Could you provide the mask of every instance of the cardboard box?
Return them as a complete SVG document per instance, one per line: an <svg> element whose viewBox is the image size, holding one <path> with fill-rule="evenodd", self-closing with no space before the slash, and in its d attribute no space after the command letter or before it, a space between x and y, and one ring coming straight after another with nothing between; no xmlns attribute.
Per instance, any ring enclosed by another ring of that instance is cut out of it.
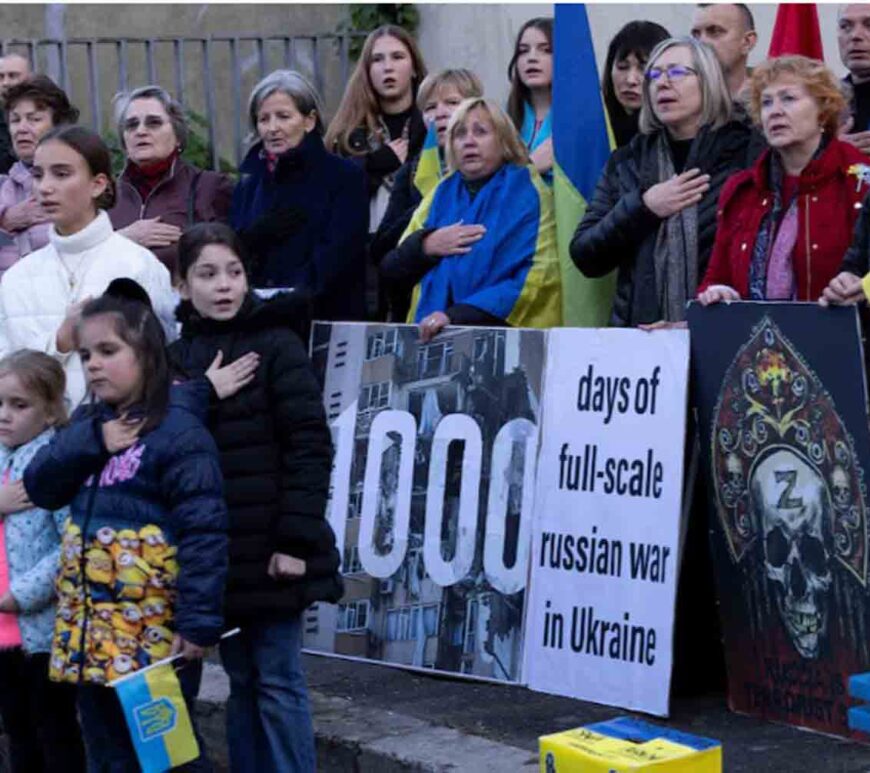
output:
<svg viewBox="0 0 870 773"><path fill-rule="evenodd" d="M633 773L637 771L653 771L657 773L722 773L722 747L718 741L673 730L628 717L616 719L539 738L541 773Z"/></svg>

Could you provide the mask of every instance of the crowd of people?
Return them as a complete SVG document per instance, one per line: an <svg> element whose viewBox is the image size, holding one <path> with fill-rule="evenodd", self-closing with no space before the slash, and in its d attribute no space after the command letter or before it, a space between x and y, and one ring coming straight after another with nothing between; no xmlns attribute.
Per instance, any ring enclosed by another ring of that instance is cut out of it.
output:
<svg viewBox="0 0 870 773"><path fill-rule="evenodd" d="M553 19L535 17L521 27L507 69L509 96L505 107L487 96L477 74L461 67L430 73L413 37L390 25L369 34L335 116L327 123L319 93L301 73L278 69L256 84L247 103L251 146L234 179L183 160L189 130L183 109L164 88L151 84L117 96L114 108L126 164L116 181L105 141L77 123L78 111L61 88L15 53L0 58L0 237L0 680L0 709L15 771L135 771L135 753L111 682L176 654L182 658L179 679L187 702L197 694L205 648L217 645L230 679L228 738L233 771L312 771L315 766L313 733L301 660L301 614L312 602L337 602L342 594L339 551L325 516L332 448L318 384L303 343L310 320L382 320L417 324L426 343L452 324L551 328L562 324L562 289L553 196ZM758 37L747 5L697 5L690 28L672 33L653 21L632 21L609 44L600 88L616 146L570 244L570 259L589 278L618 273L611 324L652 329L684 324L687 301L784 300L854 303L863 298L862 279L870 270L870 156L870 6L850 5L838 10L840 54L850 75L842 82L821 62L792 54L747 67ZM188 770L210 770L205 748Z"/></svg>

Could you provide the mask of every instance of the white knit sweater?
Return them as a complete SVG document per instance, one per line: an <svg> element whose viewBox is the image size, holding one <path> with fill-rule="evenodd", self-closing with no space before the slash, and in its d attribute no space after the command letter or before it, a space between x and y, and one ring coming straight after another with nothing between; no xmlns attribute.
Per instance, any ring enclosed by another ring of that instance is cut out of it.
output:
<svg viewBox="0 0 870 773"><path fill-rule="evenodd" d="M135 280L148 292L156 314L165 328L169 340L175 337L174 311L176 300L168 270L150 251L113 231L108 215L102 210L95 220L82 230L70 236L59 236L52 225L49 234L49 244L18 261L2 277L0 284L0 356L25 347L46 352L57 358L64 367L67 380L67 394L70 410L75 409L84 399L86 391L83 371L78 353L58 353L56 346L56 335L70 305L89 297L95 298L102 294L112 280L123 276Z"/></svg>

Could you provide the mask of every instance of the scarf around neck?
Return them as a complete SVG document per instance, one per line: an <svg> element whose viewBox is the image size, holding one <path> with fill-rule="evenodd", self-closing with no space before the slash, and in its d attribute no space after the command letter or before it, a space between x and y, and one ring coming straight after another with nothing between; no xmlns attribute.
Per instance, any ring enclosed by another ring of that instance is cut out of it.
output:
<svg viewBox="0 0 870 773"><path fill-rule="evenodd" d="M796 286L793 265L793 255L798 235L798 213L797 208L798 186L788 201L782 200L786 174L778 153L771 150L768 165L768 186L773 195L773 207L762 219L754 247L750 266L749 289L750 300L791 300L795 298ZM821 156L828 144L824 136L810 163Z"/></svg>
<svg viewBox="0 0 870 773"><path fill-rule="evenodd" d="M167 158L146 164L140 165L130 160L127 170L127 178L144 200L165 177L170 171L178 155L177 147Z"/></svg>
<svg viewBox="0 0 870 773"><path fill-rule="evenodd" d="M524 106L523 123L520 134L523 141L531 153L535 150L545 141L552 138L552 108L543 120L538 126L535 110L530 103L524 101Z"/></svg>
<svg viewBox="0 0 870 773"><path fill-rule="evenodd" d="M698 283L698 231L697 204L683 210L663 220L660 224L654 249L654 261L657 299L659 303L660 319L673 322L684 320L687 300L695 296ZM657 166L657 181L665 181L674 176L675 172L665 128L656 135L654 149ZM685 169L691 169L698 154L699 141L707 129L703 127L693 142L685 165Z"/></svg>

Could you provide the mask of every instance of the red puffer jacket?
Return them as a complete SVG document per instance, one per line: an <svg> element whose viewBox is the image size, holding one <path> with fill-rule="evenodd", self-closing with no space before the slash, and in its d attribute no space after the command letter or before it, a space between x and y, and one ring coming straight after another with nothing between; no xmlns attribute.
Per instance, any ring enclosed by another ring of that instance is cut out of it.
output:
<svg viewBox="0 0 870 773"><path fill-rule="evenodd" d="M798 186L798 237L793 256L798 301L815 301L838 271L843 257L853 238L853 231L868 189L867 179L870 175L867 158L851 145L833 138L818 159L811 161L800 175ZM766 150L752 168L734 174L724 185L719 199L718 228L709 265L698 292L702 292L713 284L731 285L744 299L749 297L750 264L757 235L763 218L773 207L773 195L768 186L768 161L771 151Z"/></svg>

